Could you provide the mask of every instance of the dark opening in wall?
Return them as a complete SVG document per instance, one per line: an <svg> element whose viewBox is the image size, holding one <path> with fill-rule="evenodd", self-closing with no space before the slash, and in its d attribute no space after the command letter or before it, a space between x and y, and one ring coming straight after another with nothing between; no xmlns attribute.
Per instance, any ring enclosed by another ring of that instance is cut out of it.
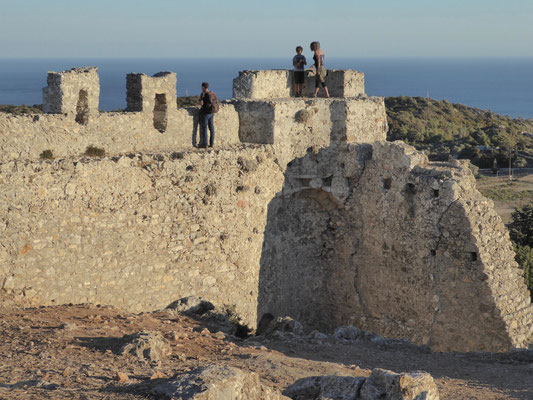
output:
<svg viewBox="0 0 533 400"><path fill-rule="evenodd" d="M162 133L166 131L167 127L167 103L166 96L163 92L163 94L155 94L155 101L153 113L153 124L155 129Z"/></svg>
<svg viewBox="0 0 533 400"><path fill-rule="evenodd" d="M88 98L88 94L87 90L81 89L79 95L76 107L76 115L75 120L78 124L83 125L87 125L89 120L89 111Z"/></svg>
<svg viewBox="0 0 533 400"><path fill-rule="evenodd" d="M436 250L432 250L430 251L431 255L432 256L436 256L437 253Z"/></svg>
<svg viewBox="0 0 533 400"><path fill-rule="evenodd" d="M383 188L387 190L391 188L391 182L392 184L391 178L384 178L383 181Z"/></svg>
<svg viewBox="0 0 533 400"><path fill-rule="evenodd" d="M470 256L471 261L476 261L478 260L478 256L477 252L472 252L471 251Z"/></svg>
<svg viewBox="0 0 533 400"><path fill-rule="evenodd" d="M268 327L273 320L274 320L274 316L270 313L266 313L261 316L261 317L258 324L256 332L256 335L261 335L265 333L268 328Z"/></svg>
<svg viewBox="0 0 533 400"><path fill-rule="evenodd" d="M437 189L433 189L433 197L437 198L438 196L439 198L439 190Z"/></svg>
<svg viewBox="0 0 533 400"><path fill-rule="evenodd" d="M405 187L405 191L407 194L412 195L416 194L416 188L415 184L411 183L407 183Z"/></svg>
<svg viewBox="0 0 533 400"><path fill-rule="evenodd" d="M404 192L404 197L406 201L408 208L409 216L414 217L416 213L416 200L415 196L417 191L416 189L416 185L412 183L408 183L405 185Z"/></svg>

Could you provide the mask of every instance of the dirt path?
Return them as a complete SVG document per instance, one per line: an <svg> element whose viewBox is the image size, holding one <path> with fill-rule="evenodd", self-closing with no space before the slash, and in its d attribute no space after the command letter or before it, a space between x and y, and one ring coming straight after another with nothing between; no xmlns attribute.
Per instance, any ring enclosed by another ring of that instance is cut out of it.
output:
<svg viewBox="0 0 533 400"><path fill-rule="evenodd" d="M194 320L182 315L172 315L167 312L132 314L109 307L87 305L25 308L4 305L0 310L0 353L3 359L0 365L0 399L141 399L152 398L148 393L151 387L178 372L213 363L226 364L258 372L264 382L281 390L303 376L337 374L341 375L368 376L372 368L379 367L401 372L416 370L430 371L436 381L443 399L533 399L533 357L530 351L508 355L474 354L450 354L432 353L423 348L403 343L388 342L384 344L365 342L343 344L330 340L321 341L305 339L272 341L254 338L242 340L219 333L216 325ZM160 331L171 346L172 354L159 363L142 362L131 355L119 355L121 336L141 331ZM127 374L128 381L119 382L117 372Z"/></svg>

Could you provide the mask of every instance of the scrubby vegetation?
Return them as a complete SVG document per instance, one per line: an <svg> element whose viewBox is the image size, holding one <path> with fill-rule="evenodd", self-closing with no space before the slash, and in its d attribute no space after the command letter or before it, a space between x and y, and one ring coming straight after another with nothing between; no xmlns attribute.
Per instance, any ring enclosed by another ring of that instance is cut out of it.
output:
<svg viewBox="0 0 533 400"><path fill-rule="evenodd" d="M89 145L86 149L84 153L84 155L91 157L104 157L105 155L105 150L101 148L96 147L91 145Z"/></svg>
<svg viewBox="0 0 533 400"><path fill-rule="evenodd" d="M31 106L23 104L24 105L0 105L0 112L16 115L33 114L39 114L43 113L42 104L38 104Z"/></svg>
<svg viewBox="0 0 533 400"><path fill-rule="evenodd" d="M385 99L389 125L388 140L402 140L425 152L431 160L445 161L451 158L461 158L470 159L473 164L483 168L496 168L508 166L510 156L515 167L522 167L533 164L533 120L515 119L490 112L457 104L453 104L445 100L441 101L418 97L402 97L389 97Z"/></svg>
<svg viewBox="0 0 533 400"><path fill-rule="evenodd" d="M53 153L51 150L44 150L44 151L40 153L40 159L46 159L50 160L54 158Z"/></svg>
<svg viewBox="0 0 533 400"><path fill-rule="evenodd" d="M191 107L195 107L199 106L199 101L200 97L198 96L186 96L182 97L177 97L177 107L180 108Z"/></svg>

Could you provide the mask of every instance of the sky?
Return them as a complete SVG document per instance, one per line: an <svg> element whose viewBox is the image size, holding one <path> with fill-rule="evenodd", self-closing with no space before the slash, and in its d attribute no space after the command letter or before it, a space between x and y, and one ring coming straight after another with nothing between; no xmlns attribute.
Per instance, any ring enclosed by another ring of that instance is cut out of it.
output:
<svg viewBox="0 0 533 400"><path fill-rule="evenodd" d="M307 49L311 41L319 40L328 57L533 57L533 0L381 0L377 1L341 0L262 0L195 0L191 1L175 0L0 0L0 58L98 57L127 58L268 57L284 57L294 52L295 46L300 45Z"/></svg>

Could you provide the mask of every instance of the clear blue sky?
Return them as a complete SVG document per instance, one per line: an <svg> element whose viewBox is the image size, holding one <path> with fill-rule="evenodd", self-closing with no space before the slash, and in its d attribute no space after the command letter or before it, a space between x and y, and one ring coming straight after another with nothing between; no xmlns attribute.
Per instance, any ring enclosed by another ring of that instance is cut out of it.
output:
<svg viewBox="0 0 533 400"><path fill-rule="evenodd" d="M310 41L319 40L328 55L338 57L376 57L533 56L533 0L382 0L378 1L320 0L297 1L293 0L190 0L106 0L0 0L0 58L25 57L160 57L168 58L185 57L283 57L293 53L295 45L301 44L307 53Z"/></svg>

